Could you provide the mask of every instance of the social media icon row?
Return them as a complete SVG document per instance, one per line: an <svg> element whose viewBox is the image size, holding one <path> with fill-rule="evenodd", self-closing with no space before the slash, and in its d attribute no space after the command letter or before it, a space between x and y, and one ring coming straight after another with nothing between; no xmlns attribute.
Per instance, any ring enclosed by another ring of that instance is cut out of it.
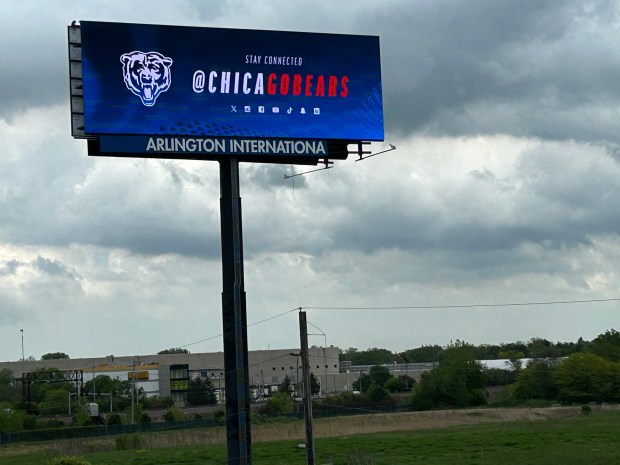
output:
<svg viewBox="0 0 620 465"><path fill-rule="evenodd" d="M266 108L265 106L257 106L257 112L261 114L268 112L275 114L280 114L280 107L274 106L270 108ZM304 115L311 112L304 107L302 107L297 111L290 106L285 109L287 114L299 113ZM312 110L312 114L317 115L321 115L321 109L315 106ZM243 108L244 113L252 113L252 106L246 105ZM232 114L237 112L237 105L231 105L231 110Z"/></svg>

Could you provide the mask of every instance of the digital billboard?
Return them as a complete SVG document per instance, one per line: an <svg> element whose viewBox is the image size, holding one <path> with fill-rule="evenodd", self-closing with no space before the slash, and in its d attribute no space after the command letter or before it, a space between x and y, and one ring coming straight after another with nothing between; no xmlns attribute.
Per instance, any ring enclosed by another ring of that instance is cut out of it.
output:
<svg viewBox="0 0 620 465"><path fill-rule="evenodd" d="M262 139L288 139L293 149L296 140L309 140L380 141L384 139L379 37L372 36L149 25L81 21L81 76L83 91L84 133L102 136L101 146L119 146L132 140L117 136L137 136L133 143L148 153L149 147L166 150L167 144L180 144L169 137L179 137L184 146L216 153L220 142L235 147L228 138L249 140L251 144ZM276 141L257 145L277 153ZM153 140L146 136L169 136Z"/></svg>

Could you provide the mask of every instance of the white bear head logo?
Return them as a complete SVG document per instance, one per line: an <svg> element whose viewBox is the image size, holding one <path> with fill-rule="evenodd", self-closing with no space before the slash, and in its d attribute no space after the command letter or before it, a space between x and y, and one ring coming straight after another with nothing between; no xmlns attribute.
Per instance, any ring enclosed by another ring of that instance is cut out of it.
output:
<svg viewBox="0 0 620 465"><path fill-rule="evenodd" d="M172 59L157 52L148 52L135 51L121 55L120 60L123 65L123 69L124 81L127 89L140 98L144 106L154 106L158 96L169 89L171 84L171 73L170 68L172 64Z"/></svg>

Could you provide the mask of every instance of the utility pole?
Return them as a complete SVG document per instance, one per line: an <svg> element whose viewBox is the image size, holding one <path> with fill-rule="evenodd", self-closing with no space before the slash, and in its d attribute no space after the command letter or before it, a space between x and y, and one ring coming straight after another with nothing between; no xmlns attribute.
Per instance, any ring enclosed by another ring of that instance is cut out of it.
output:
<svg viewBox="0 0 620 465"><path fill-rule="evenodd" d="M304 411L306 431L306 439L307 465L315 465L315 460L313 436L311 385L311 377L308 350L308 338L306 316L305 311L299 311L299 318L301 350L303 379L304 407Z"/></svg>

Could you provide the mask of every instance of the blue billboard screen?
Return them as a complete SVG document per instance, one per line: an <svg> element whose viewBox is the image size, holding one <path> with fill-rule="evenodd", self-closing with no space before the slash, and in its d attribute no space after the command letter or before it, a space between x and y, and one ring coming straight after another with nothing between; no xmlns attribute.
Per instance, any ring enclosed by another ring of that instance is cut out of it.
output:
<svg viewBox="0 0 620 465"><path fill-rule="evenodd" d="M192 136L356 140L380 141L384 139L379 37L369 36L129 24L82 21L81 26L84 108L84 127L87 134Z"/></svg>

